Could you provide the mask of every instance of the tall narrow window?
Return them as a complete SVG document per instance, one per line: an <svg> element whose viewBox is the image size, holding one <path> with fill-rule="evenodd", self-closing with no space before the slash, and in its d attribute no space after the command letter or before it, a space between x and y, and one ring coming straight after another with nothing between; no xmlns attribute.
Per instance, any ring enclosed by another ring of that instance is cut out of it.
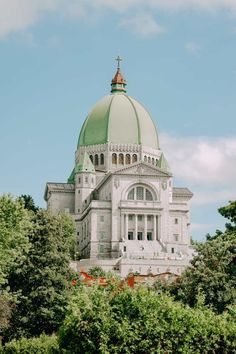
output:
<svg viewBox="0 0 236 354"><path fill-rule="evenodd" d="M153 157L152 159L152 163L154 166L155 162L155 159Z"/></svg>
<svg viewBox="0 0 236 354"><path fill-rule="evenodd" d="M147 156L145 154L144 158L144 162L147 162Z"/></svg>
<svg viewBox="0 0 236 354"><path fill-rule="evenodd" d="M153 239L152 234L153 233L148 231L147 234L147 239L148 241L152 241Z"/></svg>
<svg viewBox="0 0 236 354"><path fill-rule="evenodd" d="M128 240L133 240L133 231L128 231Z"/></svg>
<svg viewBox="0 0 236 354"><path fill-rule="evenodd" d="M148 163L151 163L151 157L148 157Z"/></svg>
<svg viewBox="0 0 236 354"><path fill-rule="evenodd" d="M96 167L99 163L98 155L96 153L95 158L95 165Z"/></svg>
<svg viewBox="0 0 236 354"><path fill-rule="evenodd" d="M92 163L93 163L93 155L91 155L89 156Z"/></svg>
<svg viewBox="0 0 236 354"><path fill-rule="evenodd" d="M117 154L113 153L112 156L112 164L116 165L117 163Z"/></svg>
<svg viewBox="0 0 236 354"><path fill-rule="evenodd" d="M137 154L134 154L132 157L132 163L138 162L137 161Z"/></svg>
<svg viewBox="0 0 236 354"><path fill-rule="evenodd" d="M124 163L124 155L123 154L119 154L119 164L123 165Z"/></svg>
<svg viewBox="0 0 236 354"><path fill-rule="evenodd" d="M126 154L125 160L125 164L130 164L131 163L131 159L130 154Z"/></svg>
<svg viewBox="0 0 236 354"><path fill-rule="evenodd" d="M137 187L136 191L137 199L138 200L143 200L144 198L144 188L142 187Z"/></svg>
<svg viewBox="0 0 236 354"><path fill-rule="evenodd" d="M149 201L153 200L152 195L150 191L146 189L146 198L145 199Z"/></svg>
<svg viewBox="0 0 236 354"><path fill-rule="evenodd" d="M139 240L143 240L143 234L140 230L137 234L137 239Z"/></svg>
<svg viewBox="0 0 236 354"><path fill-rule="evenodd" d="M134 193L135 189L133 188L128 194L128 200L134 200Z"/></svg>
<svg viewBox="0 0 236 354"><path fill-rule="evenodd" d="M104 154L101 154L100 157L100 164L103 165L104 165Z"/></svg>

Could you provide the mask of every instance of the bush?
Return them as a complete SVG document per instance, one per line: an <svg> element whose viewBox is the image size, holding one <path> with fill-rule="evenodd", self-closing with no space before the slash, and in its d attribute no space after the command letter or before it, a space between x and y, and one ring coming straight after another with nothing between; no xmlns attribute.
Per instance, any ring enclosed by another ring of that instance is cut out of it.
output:
<svg viewBox="0 0 236 354"><path fill-rule="evenodd" d="M194 309L177 302L164 294L159 294L153 290L141 287L134 289L100 289L95 286L90 288L82 287L72 299L65 321L59 332L59 343L61 352L71 354L87 353L92 354L143 354L150 353L154 354L177 353L199 354L236 353L236 323L231 317L223 315L216 315L209 309L203 307Z"/></svg>
<svg viewBox="0 0 236 354"><path fill-rule="evenodd" d="M57 338L55 335L49 336L43 334L39 337L35 338L23 338L19 340L14 340L6 344L2 349L2 351L0 347L0 354L60 354Z"/></svg>

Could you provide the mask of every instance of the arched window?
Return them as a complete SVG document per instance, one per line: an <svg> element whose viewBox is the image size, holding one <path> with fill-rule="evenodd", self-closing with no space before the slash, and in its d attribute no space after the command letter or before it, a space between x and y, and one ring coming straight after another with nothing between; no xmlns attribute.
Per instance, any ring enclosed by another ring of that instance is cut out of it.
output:
<svg viewBox="0 0 236 354"><path fill-rule="evenodd" d="M148 163L151 163L151 157L148 157Z"/></svg>
<svg viewBox="0 0 236 354"><path fill-rule="evenodd" d="M138 162L137 161L137 155L135 154L133 154L132 159L132 163Z"/></svg>
<svg viewBox="0 0 236 354"><path fill-rule="evenodd" d="M158 160L156 158L156 166L158 166Z"/></svg>
<svg viewBox="0 0 236 354"><path fill-rule="evenodd" d="M131 158L130 154L126 154L125 160L125 164L130 164L131 162Z"/></svg>
<svg viewBox="0 0 236 354"><path fill-rule="evenodd" d="M91 155L89 156L92 163L93 163L93 155Z"/></svg>
<svg viewBox="0 0 236 354"><path fill-rule="evenodd" d="M145 154L144 158L144 162L147 162L147 156Z"/></svg>
<svg viewBox="0 0 236 354"><path fill-rule="evenodd" d="M153 195L149 189L143 186L134 186L129 192L127 198L129 200L134 200L143 201L141 200L147 201L151 201L154 199L153 196Z"/></svg>
<svg viewBox="0 0 236 354"><path fill-rule="evenodd" d="M123 154L119 154L119 164L123 165L124 163L124 155Z"/></svg>
<svg viewBox="0 0 236 354"><path fill-rule="evenodd" d="M156 164L155 163L155 159L153 157L152 159L152 165Z"/></svg>
<svg viewBox="0 0 236 354"><path fill-rule="evenodd" d="M104 165L104 154L101 154L100 157L100 164L103 165Z"/></svg>
<svg viewBox="0 0 236 354"><path fill-rule="evenodd" d="M117 163L117 155L118 154L114 153L112 155L112 164L116 165Z"/></svg>
<svg viewBox="0 0 236 354"><path fill-rule="evenodd" d="M96 167L99 163L98 155L96 153L95 158L95 165Z"/></svg>

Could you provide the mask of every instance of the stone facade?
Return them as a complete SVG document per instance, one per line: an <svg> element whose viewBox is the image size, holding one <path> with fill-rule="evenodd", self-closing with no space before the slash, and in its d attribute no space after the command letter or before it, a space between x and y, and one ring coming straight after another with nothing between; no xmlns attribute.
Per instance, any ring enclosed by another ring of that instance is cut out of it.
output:
<svg viewBox="0 0 236 354"><path fill-rule="evenodd" d="M67 183L47 183L45 194L48 209L54 213L66 212L72 214L75 220L77 231L77 238L82 260L73 264L76 269L85 271L94 266L100 266L106 270L113 270L124 276L131 272L136 272L142 274L159 274L168 272L180 274L189 263L193 251L190 245L189 226L189 204L192 194L187 188L173 188L173 178L163 153L158 145L155 147L133 142L125 144L117 141L108 141L102 144L84 145L79 144L75 156L75 167ZM153 141L159 141L154 135ZM84 126L82 134L86 134ZM146 112L145 119L149 119ZM157 132L150 131L150 135Z"/></svg>

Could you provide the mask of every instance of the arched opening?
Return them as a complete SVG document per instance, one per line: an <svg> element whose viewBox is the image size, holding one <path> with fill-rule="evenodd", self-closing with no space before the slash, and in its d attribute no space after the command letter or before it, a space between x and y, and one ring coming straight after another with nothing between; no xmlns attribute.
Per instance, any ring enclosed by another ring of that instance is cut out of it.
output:
<svg viewBox="0 0 236 354"><path fill-rule="evenodd" d="M125 164L130 164L131 162L131 158L130 154L126 154L125 160Z"/></svg>
<svg viewBox="0 0 236 354"><path fill-rule="evenodd" d="M152 159L152 165L156 164L155 163L155 159L153 157Z"/></svg>
<svg viewBox="0 0 236 354"><path fill-rule="evenodd" d="M95 165L96 167L99 163L98 155L96 153L95 158Z"/></svg>
<svg viewBox="0 0 236 354"><path fill-rule="evenodd" d="M132 159L132 163L138 162L137 161L137 154L133 154Z"/></svg>
<svg viewBox="0 0 236 354"><path fill-rule="evenodd" d="M148 157L148 163L151 163L151 157Z"/></svg>
<svg viewBox="0 0 236 354"><path fill-rule="evenodd" d="M112 164L115 165L117 164L117 155L118 154L114 153L112 155Z"/></svg>
<svg viewBox="0 0 236 354"><path fill-rule="evenodd" d="M89 156L92 163L93 163L93 155L91 155Z"/></svg>
<svg viewBox="0 0 236 354"><path fill-rule="evenodd" d="M136 185L136 186L130 189L128 193L127 198L129 200L146 201L153 201L154 199L153 193L146 187L142 185Z"/></svg>
<svg viewBox="0 0 236 354"><path fill-rule="evenodd" d="M119 164L123 165L124 163L124 155L123 154L119 154Z"/></svg>
<svg viewBox="0 0 236 354"><path fill-rule="evenodd" d="M147 162L147 156L145 154L144 158L144 162Z"/></svg>
<svg viewBox="0 0 236 354"><path fill-rule="evenodd" d="M104 165L104 154L101 154L100 157L100 164L103 165Z"/></svg>

